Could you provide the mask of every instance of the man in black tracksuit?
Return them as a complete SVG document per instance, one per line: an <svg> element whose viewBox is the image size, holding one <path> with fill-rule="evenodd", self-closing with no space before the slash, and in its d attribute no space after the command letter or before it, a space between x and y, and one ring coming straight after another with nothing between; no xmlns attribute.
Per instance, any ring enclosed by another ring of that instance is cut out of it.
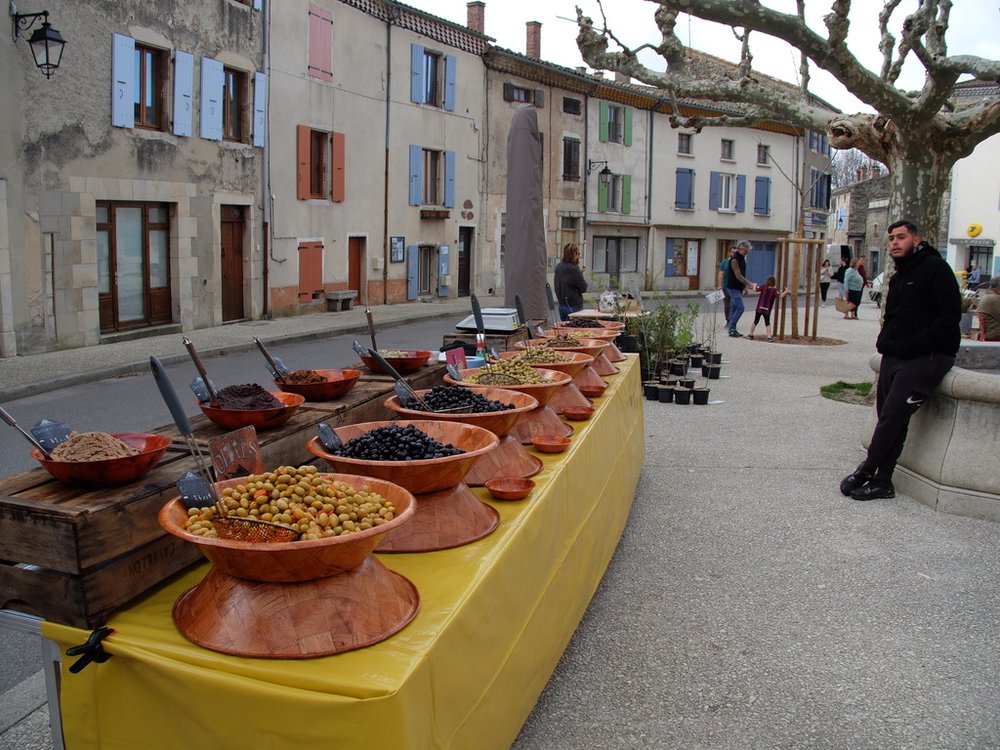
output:
<svg viewBox="0 0 1000 750"><path fill-rule="evenodd" d="M877 388L876 411L878 418L865 461L840 483L840 492L858 500L895 497L891 478L897 461L902 451L910 418L931 394L953 364L960 344L960 291L954 273L936 249L921 240L916 226L907 221L898 221L889 227L889 253L894 259L896 270L889 283L882 328L875 347L882 355Z"/></svg>

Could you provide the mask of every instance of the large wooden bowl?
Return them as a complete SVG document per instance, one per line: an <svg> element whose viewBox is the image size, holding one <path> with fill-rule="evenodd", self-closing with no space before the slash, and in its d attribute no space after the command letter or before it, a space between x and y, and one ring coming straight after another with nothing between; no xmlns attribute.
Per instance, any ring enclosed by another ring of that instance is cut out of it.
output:
<svg viewBox="0 0 1000 750"><path fill-rule="evenodd" d="M535 346L548 346L553 349L562 352L574 352L587 354L592 357L596 357L606 349L610 345L609 341L602 339L580 339L575 345L552 345L547 343L546 339L543 338L539 339L533 339L526 342L522 341L515 343L515 348L520 349Z"/></svg>
<svg viewBox="0 0 1000 750"><path fill-rule="evenodd" d="M539 407L544 406L552 397L559 388L571 382L572 378L565 373L547 369L535 368L539 375L543 378L544 382L535 384L509 385L503 385L504 389L530 394L538 401ZM476 389L484 389L498 386L481 385L452 379L450 375L445 374L443 378L446 382ZM479 370L466 369L458 371L463 378Z"/></svg>
<svg viewBox="0 0 1000 750"><path fill-rule="evenodd" d="M474 425L488 430L499 437L506 436L522 414L537 407L539 402L530 394L499 388L491 387L476 391L487 399L513 404L514 408L502 411L478 413L431 413L404 407L400 404L398 396L389 397L384 403L387 408L399 414L402 418L410 420L430 418L436 420L451 421ZM416 391L421 397L430 391L428 390Z"/></svg>
<svg viewBox="0 0 1000 750"><path fill-rule="evenodd" d="M465 451L461 454L439 458L404 461L374 461L337 456L327 452L318 438L311 439L306 446L310 453L326 460L335 471L368 476L395 482L417 495L453 488L459 484L479 457L496 448L500 441L495 434L484 428L458 422L427 420L412 420L411 424L443 444L451 444ZM338 427L333 430L343 442L380 427L399 424L392 421L376 421Z"/></svg>
<svg viewBox="0 0 1000 750"><path fill-rule="evenodd" d="M352 369L323 369L314 371L326 378L325 382L298 384L275 380L275 385L283 391L301 395L308 401L313 402L332 400L343 396L352 389L362 374L360 370Z"/></svg>
<svg viewBox="0 0 1000 750"><path fill-rule="evenodd" d="M68 484L88 486L108 486L124 484L134 481L145 475L157 465L172 441L168 436L143 433L109 433L140 451L137 455L120 458L89 461L71 461L49 460L37 449L32 449L30 455L51 475L58 480Z"/></svg>
<svg viewBox="0 0 1000 750"><path fill-rule="evenodd" d="M363 476L332 474L323 474L329 479L342 481L356 488L366 487L393 503L397 512L392 520L366 530L324 539L274 543L259 543L204 537L188 533L184 528L187 511L179 497L170 501L159 511L158 522L170 534L196 545L205 557L217 568L228 575L246 580L283 583L316 580L348 571L359 567L387 533L410 519L415 511L415 499L409 491L392 482ZM220 490L240 484L243 479L237 478L217 483L216 487Z"/></svg>
<svg viewBox="0 0 1000 750"><path fill-rule="evenodd" d="M576 351L562 350L559 352L570 359L566 362L536 363L528 363L537 369L547 369L566 373L571 377L575 377L580 371L592 363L594 358L591 354ZM500 359L507 359L516 357L520 355L521 351L509 351L499 353Z"/></svg>
<svg viewBox="0 0 1000 750"><path fill-rule="evenodd" d="M220 428L227 430L234 430L251 425L258 431L270 429L280 426L289 420L305 400L304 396L295 393L275 392L271 391L271 395L281 402L284 406L267 409L258 409L244 410L213 407L209 404L199 402L199 406L207 418Z"/></svg>
<svg viewBox="0 0 1000 750"><path fill-rule="evenodd" d="M550 338L563 334L577 334L582 339L605 339L612 342L619 335L619 331L603 328L563 328L559 329L551 329L544 331L540 334L543 339Z"/></svg>
<svg viewBox="0 0 1000 750"><path fill-rule="evenodd" d="M605 320L595 319L588 319L588 326L572 326L567 324L567 322L559 322L553 327L560 328L565 328L571 330L586 329L598 329L602 328L612 330L619 331L625 328L626 323L622 321Z"/></svg>
<svg viewBox="0 0 1000 750"><path fill-rule="evenodd" d="M383 357L399 374L406 374L415 372L427 363L432 352L428 350L389 350L393 351L404 351L408 355L404 357ZM360 358L368 369L375 373L390 374L384 371L373 357L366 355Z"/></svg>

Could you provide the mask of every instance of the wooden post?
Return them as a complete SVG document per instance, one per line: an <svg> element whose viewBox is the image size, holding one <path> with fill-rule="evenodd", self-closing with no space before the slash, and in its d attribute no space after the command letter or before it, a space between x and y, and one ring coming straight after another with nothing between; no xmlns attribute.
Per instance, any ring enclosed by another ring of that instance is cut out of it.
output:
<svg viewBox="0 0 1000 750"><path fill-rule="evenodd" d="M785 260L787 256L787 239L780 239L777 246L776 265L776 274L778 286L783 289L786 284L787 274L785 266ZM786 298L781 298L779 306L775 316L775 327L777 334L778 340L784 340L785 326Z"/></svg>
<svg viewBox="0 0 1000 750"><path fill-rule="evenodd" d="M819 289L820 277L821 273L823 249L822 240L816 244L816 255L814 263L813 276L816 281L816 288ZM810 339L814 342L817 338L817 331L818 313L820 298L818 291L814 296L813 305L814 316L813 317L813 325Z"/></svg>
<svg viewBox="0 0 1000 750"><path fill-rule="evenodd" d="M803 336L807 336L810 329L812 289L812 244L807 241L805 248L806 257L805 260L805 290L804 309Z"/></svg>
<svg viewBox="0 0 1000 750"><path fill-rule="evenodd" d="M800 280L801 252L799 243L795 241L792 256L791 278L792 318L792 338L799 338L798 294Z"/></svg>

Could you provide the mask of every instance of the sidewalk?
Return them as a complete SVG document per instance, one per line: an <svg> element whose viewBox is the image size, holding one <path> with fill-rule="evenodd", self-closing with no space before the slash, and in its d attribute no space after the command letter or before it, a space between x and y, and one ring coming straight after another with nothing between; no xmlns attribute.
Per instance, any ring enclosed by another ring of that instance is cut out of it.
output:
<svg viewBox="0 0 1000 750"><path fill-rule="evenodd" d="M831 306L820 310L818 335L847 342L839 346L793 345L719 337L724 379L712 382L711 399L725 402L702 408L645 402L646 459L628 527L589 609L514 746L515 750L616 750L788 748L925 749L1000 747L1000 667L993 655L1000 638L1000 524L936 513L907 497L861 504L840 496L836 484L859 460L860 435L868 408L823 399L818 387L839 380L872 380L868 363L878 329L878 309L865 303L858 321L845 321ZM49 748L46 705L0 736L0 749ZM276 336L328 333L334 317L362 331L365 315L357 311L301 320ZM200 348L226 344L223 329L192 334ZM185 356L177 335L158 351ZM420 306L399 306L402 319L416 315ZM444 314L456 318L469 308L464 301ZM152 349L145 343L136 355L143 366ZM739 327L745 333L753 319L747 314Z"/></svg>

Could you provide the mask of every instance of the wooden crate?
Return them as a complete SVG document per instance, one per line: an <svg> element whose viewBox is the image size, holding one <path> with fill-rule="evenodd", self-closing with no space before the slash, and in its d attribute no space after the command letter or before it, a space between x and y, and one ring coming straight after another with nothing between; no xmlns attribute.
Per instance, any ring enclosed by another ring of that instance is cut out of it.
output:
<svg viewBox="0 0 1000 750"><path fill-rule="evenodd" d="M117 488L82 489L60 483L40 468L4 479L4 494L0 494L0 607L22 611L76 627L91 628L102 625L111 611L128 603L165 579L201 559L198 549L162 531L156 517L163 504L176 495L175 483L183 473L196 467L174 425L152 431L172 436L175 441L159 465L137 482ZM313 458L303 447L324 420L333 426L393 418L382 404L392 393L392 380L365 376L343 399L330 402L305 403L286 425L258 434L263 459L268 466L308 464ZM414 389L428 388L441 382L444 366L427 366L406 378ZM201 415L191 420L194 437L204 449L210 439L225 433Z"/></svg>

